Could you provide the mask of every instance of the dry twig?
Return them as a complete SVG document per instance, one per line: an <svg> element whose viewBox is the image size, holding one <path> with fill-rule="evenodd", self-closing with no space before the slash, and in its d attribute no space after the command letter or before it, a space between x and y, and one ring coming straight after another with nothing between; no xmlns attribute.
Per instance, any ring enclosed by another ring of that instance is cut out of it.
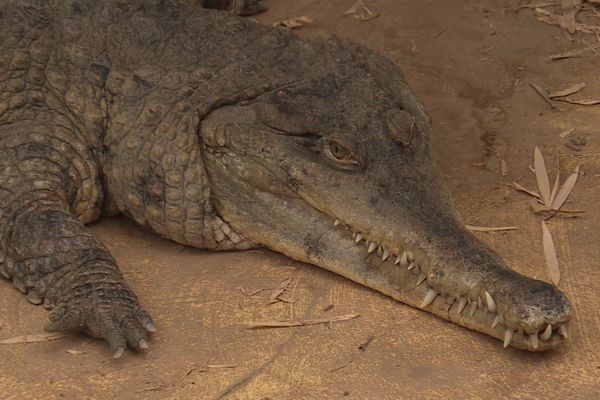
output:
<svg viewBox="0 0 600 400"><path fill-rule="evenodd" d="M284 280L280 286L280 287L274 290L271 295L269 300L269 304L271 304L276 303L280 301L289 302L280 298L280 297L284 292L288 290L291 284L292 280L292 278L287 278L289 279Z"/></svg>
<svg viewBox="0 0 600 400"><path fill-rule="evenodd" d="M51 333L44 333L40 334L24 335L2 340L0 340L0 344L12 344L35 343L44 342L61 339L67 335L60 333L53 332Z"/></svg>
<svg viewBox="0 0 600 400"><path fill-rule="evenodd" d="M373 19L379 16L379 14L373 12L365 5L363 0L358 0L354 5L343 14L345 16L352 15L357 18L362 22L365 22Z"/></svg>
<svg viewBox="0 0 600 400"><path fill-rule="evenodd" d="M511 187L516 190L519 191L523 192L541 201L541 195L538 193L534 191L527 189L518 183L516 182L511 182L513 183L507 186Z"/></svg>
<svg viewBox="0 0 600 400"><path fill-rule="evenodd" d="M299 16L301 17L296 17L285 20L278 21L272 24L275 27L283 27L293 29L297 29L303 27L304 25L313 23L315 21L309 16Z"/></svg>
<svg viewBox="0 0 600 400"><path fill-rule="evenodd" d="M469 225L465 225L466 228L471 231L482 232L490 232L505 231L516 230L519 228L512 226L488 227L480 226Z"/></svg>
<svg viewBox="0 0 600 400"><path fill-rule="evenodd" d="M542 98L553 110L557 110L558 112L558 109L552 102L543 88L542 88L538 85L534 83L530 83L531 87L535 89L536 91Z"/></svg>
<svg viewBox="0 0 600 400"><path fill-rule="evenodd" d="M312 319L302 320L278 321L252 322L248 325L247 329L271 328L292 327L305 326L312 325L323 324L353 319L358 317L358 314L347 314L345 315L336 316L325 318Z"/></svg>

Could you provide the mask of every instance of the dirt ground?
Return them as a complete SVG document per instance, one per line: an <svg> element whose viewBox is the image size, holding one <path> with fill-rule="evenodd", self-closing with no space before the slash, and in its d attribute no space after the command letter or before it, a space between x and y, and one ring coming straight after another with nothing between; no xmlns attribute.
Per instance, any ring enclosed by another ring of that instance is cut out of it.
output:
<svg viewBox="0 0 600 400"><path fill-rule="evenodd" d="M367 5L381 16L366 22L342 15L355 0L270 0L271 11L257 18L267 23L300 15L311 15L315 22L297 32L307 37L336 35L354 40L388 56L402 66L411 85L432 115L435 135L433 150L466 223L487 226L515 225L518 231L478 234L493 246L518 272L549 280L544 261L539 218L529 209L530 198L505 186L513 180L534 189L534 178L528 169L535 144L545 152L551 174L559 153L563 178L578 164L583 172L566 207L585 210L579 218L555 218L547 222L556 244L562 275L560 287L567 293L577 310L567 346L540 355L502 347L499 341L469 331L399 303L332 274L267 251L216 253L197 250L154 237L121 218L106 219L90 228L111 249L127 279L161 330L153 336L149 353L129 353L114 362L104 342L77 335L49 342L0 346L0 398L5 399L362 399L534 399L541 398L598 399L600 390L600 308L596 297L600 292L600 208L598 204L600 181L600 105L588 107L559 103L560 112L551 109L529 85L531 81L545 88L559 88L585 81L587 97L600 98L600 56L589 50L577 58L551 61L549 55L586 46L578 40L571 41L560 29L537 21L530 10L510 11L516 0L457 1L453 0L368 0ZM0 282L0 339L41 332L46 320L46 310L29 304L8 282ZM329 325L249 331L245 326L254 321L317 318L352 313L360 314L359 318ZM291 303L268 304L271 292L287 279L292 278ZM564 146L571 140L558 135L571 128L588 142L577 151ZM505 159L508 175L502 178L499 159ZM593 34L584 39L598 46Z"/></svg>

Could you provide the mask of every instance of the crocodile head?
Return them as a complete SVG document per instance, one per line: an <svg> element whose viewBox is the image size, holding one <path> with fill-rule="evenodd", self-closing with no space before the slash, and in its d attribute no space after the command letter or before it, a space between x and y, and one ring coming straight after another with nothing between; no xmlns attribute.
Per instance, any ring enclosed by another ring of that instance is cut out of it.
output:
<svg viewBox="0 0 600 400"><path fill-rule="evenodd" d="M218 107L203 120L200 126L214 207L217 213L236 230L253 241L298 260L317 265L375 289L400 301L433 313L447 320L497 338L520 349L545 350L559 345L567 335L566 325L572 314L571 305L565 295L552 285L526 277L508 268L498 255L466 230L429 154L430 124L421 104L414 97L396 66L382 57L371 54L362 61L354 61L287 84L245 101Z"/></svg>

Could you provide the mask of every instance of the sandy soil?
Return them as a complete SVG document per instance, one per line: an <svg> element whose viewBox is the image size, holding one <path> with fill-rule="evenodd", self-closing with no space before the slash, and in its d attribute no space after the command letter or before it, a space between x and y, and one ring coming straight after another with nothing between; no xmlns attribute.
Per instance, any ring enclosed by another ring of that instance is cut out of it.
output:
<svg viewBox="0 0 600 400"><path fill-rule="evenodd" d="M530 81L549 89L585 81L587 94L600 96L599 56L589 51L578 58L550 62L550 54L583 47L581 43L570 41L559 29L538 22L529 11L514 13L507 7L517 1L499 0L467 1L443 0L373 0L366 3L381 16L365 23L342 15L355 1L271 0L271 10L258 18L266 23L301 15L311 15L316 21L298 32L307 37L335 35L353 39L391 58L403 67L411 84L432 115L435 135L433 149L466 223L489 226L515 225L518 231L480 234L519 272L548 280L543 256L539 218L530 211L527 197L506 187L513 180L533 189L536 183L528 170L534 145L540 146L550 160L560 153L562 177L579 164L584 171L567 206L586 211L579 219L552 219L548 224L555 240L562 271L561 287L574 302L577 318L571 329L571 341L561 349L543 354L531 354L512 349L503 350L499 342L448 323L401 304L337 276L267 251L216 254L184 247L152 236L121 218L103 220L91 228L111 249L126 277L161 329L152 339L150 352L142 354L128 353L118 361L112 360L104 343L79 334L50 342L0 346L0 399L106 399L413 399L550 398L595 399L600 391L600 308L596 299L600 289L600 245L598 191L600 184L600 106L584 107L559 103L560 111L554 111L529 87ZM0 282L0 339L41 332L47 312L29 303L6 282ZM358 312L359 318L330 325L266 330L244 329L252 321L321 317ZM289 277L293 280L292 303L268 304L270 293ZM569 127L588 141L580 152L569 149L558 135ZM499 159L507 160L508 176L501 177ZM243 295L240 286L249 291L267 289L252 296Z"/></svg>

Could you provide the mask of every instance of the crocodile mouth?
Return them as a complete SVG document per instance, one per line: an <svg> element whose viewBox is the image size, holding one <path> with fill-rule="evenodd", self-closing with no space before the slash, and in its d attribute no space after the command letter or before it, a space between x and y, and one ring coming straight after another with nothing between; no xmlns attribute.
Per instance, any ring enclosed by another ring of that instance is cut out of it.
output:
<svg viewBox="0 0 600 400"><path fill-rule="evenodd" d="M475 331L480 332L498 339L503 342L503 347L512 346L519 349L531 351L543 351L559 346L568 336L568 323L570 316L554 319L546 317L544 321L533 324L525 324L518 318L505 318L512 305L502 302L502 294L494 297L494 289L483 290L472 287L465 289L454 286L448 290L448 284L441 284L442 280L436 278L436 273L432 261L424 251L418 246L404 242L391 245L381 244L336 218L334 222L335 229L340 230L359 247L364 251L366 261L374 272L387 278L387 284L378 285L374 288L399 301ZM530 281L544 286L548 284L522 276L511 270L505 269L503 273L509 272L524 280L524 286ZM438 269L444 268L444 264L437 264Z"/></svg>

